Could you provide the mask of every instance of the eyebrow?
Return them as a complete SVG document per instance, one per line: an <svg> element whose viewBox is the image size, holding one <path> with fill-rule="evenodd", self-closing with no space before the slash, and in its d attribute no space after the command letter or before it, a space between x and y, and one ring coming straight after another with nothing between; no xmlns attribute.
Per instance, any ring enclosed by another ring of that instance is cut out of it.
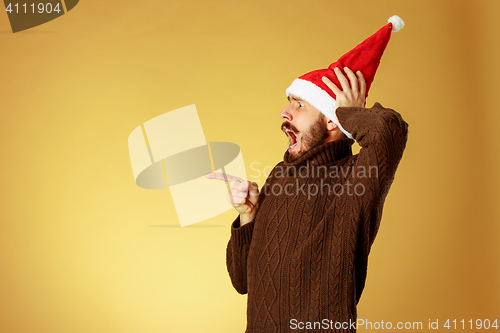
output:
<svg viewBox="0 0 500 333"><path fill-rule="evenodd" d="M305 102L299 98L297 98L293 96L287 96L288 101L290 101L290 99L291 99L298 102Z"/></svg>

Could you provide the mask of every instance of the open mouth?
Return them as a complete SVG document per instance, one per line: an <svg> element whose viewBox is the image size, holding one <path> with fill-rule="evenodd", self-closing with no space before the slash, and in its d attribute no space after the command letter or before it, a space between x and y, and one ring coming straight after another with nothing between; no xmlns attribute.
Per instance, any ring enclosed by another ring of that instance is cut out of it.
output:
<svg viewBox="0 0 500 333"><path fill-rule="evenodd" d="M285 131L285 133L289 136L290 140L290 142L289 149L293 149L297 144L298 141L297 138L296 134L291 130L286 128Z"/></svg>

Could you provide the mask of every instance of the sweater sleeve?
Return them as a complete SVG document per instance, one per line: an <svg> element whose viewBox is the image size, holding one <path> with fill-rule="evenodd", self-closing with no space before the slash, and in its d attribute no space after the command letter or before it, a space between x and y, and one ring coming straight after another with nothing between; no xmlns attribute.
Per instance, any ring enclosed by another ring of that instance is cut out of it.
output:
<svg viewBox="0 0 500 333"><path fill-rule="evenodd" d="M351 244L357 244L355 256L356 266L356 303L358 302L365 285L368 254L378 231L385 199L394 178L397 167L401 159L406 145L408 130L408 124L402 119L401 115L393 110L384 108L377 102L372 108L337 108L336 113L339 121L346 131L350 132L355 140L360 144L361 149L358 155L354 156L349 163L353 171L347 179L354 187L353 206L350 210L357 210L358 219L352 221L355 226L351 233Z"/></svg>
<svg viewBox="0 0 500 333"><path fill-rule="evenodd" d="M247 287L247 257L252 237L255 220L254 220L240 227L240 220L239 215L232 224L231 227L231 237L227 246L226 259L226 263L229 275L232 283L237 292L241 294L245 294L248 292Z"/></svg>
<svg viewBox="0 0 500 333"><path fill-rule="evenodd" d="M241 294L248 294L247 283L247 263L248 255L254 231L255 224L259 217L259 213L258 211L254 220L242 226L240 224L240 220L239 216L235 219L231 225L231 236L226 249L226 263L229 275L232 283L237 292ZM278 166L282 168L283 162L280 162L274 167L260 191L261 195L259 197L259 205L260 207L267 197L264 193L269 193L268 189L274 181L274 173Z"/></svg>
<svg viewBox="0 0 500 333"><path fill-rule="evenodd" d="M337 118L345 130L352 134L353 138L360 144L361 150L353 166L353 183L359 183L365 185L364 194L370 200L378 202L384 199L394 178L395 173L406 145L408 129L408 125L403 119L400 114L393 110L384 108L381 104L375 103L372 108L347 108L339 107L336 111Z"/></svg>

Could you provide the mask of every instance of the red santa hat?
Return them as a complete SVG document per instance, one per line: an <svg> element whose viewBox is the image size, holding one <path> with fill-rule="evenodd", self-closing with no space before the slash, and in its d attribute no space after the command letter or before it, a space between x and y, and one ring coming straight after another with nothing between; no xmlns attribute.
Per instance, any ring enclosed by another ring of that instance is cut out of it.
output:
<svg viewBox="0 0 500 333"><path fill-rule="evenodd" d="M336 105L336 96L326 85L322 80L323 75L327 77L341 89L341 85L334 71L337 66L340 69L347 67L354 72L361 71L366 81L366 97L373 81L383 53L388 43L391 36L391 32L396 32L400 30L404 27L404 21L398 16L392 16L386 25L349 52L344 55L337 61L331 64L328 68L313 71L302 76L294 80L290 86L286 89L286 95L294 95L308 102L330 119L336 121L335 113ZM343 129L341 125L337 123L342 132L348 137L352 139L352 135Z"/></svg>

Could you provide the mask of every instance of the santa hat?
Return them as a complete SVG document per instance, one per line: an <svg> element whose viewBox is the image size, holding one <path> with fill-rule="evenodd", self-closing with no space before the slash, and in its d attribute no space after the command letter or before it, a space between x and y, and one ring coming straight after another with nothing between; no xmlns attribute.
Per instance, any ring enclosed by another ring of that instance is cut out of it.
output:
<svg viewBox="0 0 500 333"><path fill-rule="evenodd" d="M393 16L389 19L387 24L352 50L341 57L338 61L333 63L327 68L310 72L294 80L286 90L287 97L291 94L296 96L311 104L331 120L335 120L336 98L335 94L326 85L322 80L323 75L327 77L341 89L341 85L334 71L337 66L340 69L347 67L354 72L361 71L366 81L366 97L372 83L383 53L389 41L392 31L396 32L400 30L404 27L404 21L398 16ZM347 137L352 138L352 135L343 129L341 125L338 123L339 128Z"/></svg>

